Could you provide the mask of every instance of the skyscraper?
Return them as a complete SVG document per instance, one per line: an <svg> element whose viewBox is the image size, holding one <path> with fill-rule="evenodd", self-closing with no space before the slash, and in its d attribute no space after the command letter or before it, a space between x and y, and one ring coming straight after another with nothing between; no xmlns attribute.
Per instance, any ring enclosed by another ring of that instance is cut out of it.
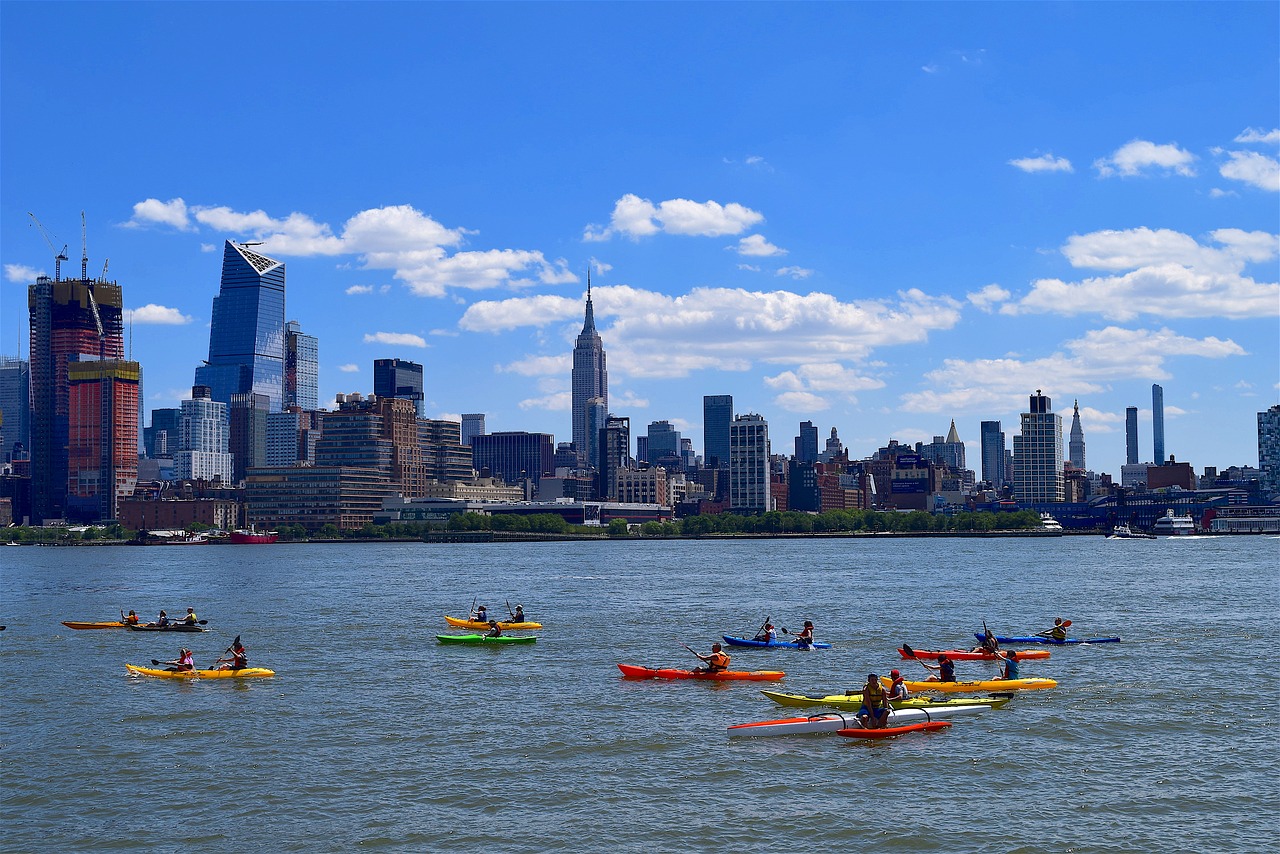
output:
<svg viewBox="0 0 1280 854"><path fill-rule="evenodd" d="M155 408L151 414L151 426L144 429L144 450L147 457L151 459L162 458L171 458L178 448L180 441L180 424L181 408Z"/></svg>
<svg viewBox="0 0 1280 854"><path fill-rule="evenodd" d="M284 399L285 339L285 264L248 250L246 245L227 240L225 244L220 290L213 302L208 360L195 372L195 384L210 388L212 400L229 405L232 394L248 392L267 395L271 412L281 411Z"/></svg>
<svg viewBox="0 0 1280 854"><path fill-rule="evenodd" d="M577 338L574 350L571 379L572 385L572 396L571 400L573 441L580 464L595 463L589 451L593 443L589 437L590 419L589 411L593 400L600 398L604 411L608 411L608 386L606 366L606 357L601 338L596 330L591 296L590 277L588 273L584 326Z"/></svg>
<svg viewBox="0 0 1280 854"><path fill-rule="evenodd" d="M123 357L122 291L118 283L87 279L63 280L40 276L28 289L31 338L30 350L32 514L37 523L63 516L67 506L70 384L68 377L69 364L84 361L120 361ZM109 419L118 424L127 416L116 412ZM132 418L137 418L136 396Z"/></svg>
<svg viewBox="0 0 1280 854"><path fill-rule="evenodd" d="M554 440L552 434L509 431L473 436L473 464L476 470L488 469L491 475L503 479L507 484L516 485L527 478L535 488L543 475L553 475Z"/></svg>
<svg viewBox="0 0 1280 854"><path fill-rule="evenodd" d="M733 399L731 395L712 395L703 397L704 465L709 468L728 469L730 454L730 426L733 420Z"/></svg>
<svg viewBox="0 0 1280 854"><path fill-rule="evenodd" d="M747 514L760 514L771 510L770 467L770 447L767 421L758 414L751 413L735 417L730 427L729 493L732 512Z"/></svg>
<svg viewBox="0 0 1280 854"><path fill-rule="evenodd" d="M1164 412L1163 403L1163 388L1157 384L1152 384L1152 418L1153 440L1153 462L1157 465L1161 465L1166 461L1165 450Z"/></svg>
<svg viewBox="0 0 1280 854"><path fill-rule="evenodd" d="M462 445L470 447L472 436L484 435L486 430L484 413L464 413L461 417L460 440Z"/></svg>
<svg viewBox="0 0 1280 854"><path fill-rule="evenodd" d="M1063 455L1062 426L1060 416L1052 412L1050 399L1037 390L1030 398L1029 412L1021 414L1021 433L1013 438L1013 450L1015 462L1014 483L1014 498L1022 502L1059 502L1064 500Z"/></svg>
<svg viewBox="0 0 1280 854"><path fill-rule="evenodd" d="M425 418L425 407L423 373L423 365L414 362L398 359L380 359L374 361L374 394L378 397L394 398L413 401L417 418Z"/></svg>
<svg viewBox="0 0 1280 854"><path fill-rule="evenodd" d="M596 463L597 473L597 494L599 499L607 501L618 501L618 491L619 471L631 468L630 431L630 418L610 415L606 418L604 426L601 430L598 443L600 455Z"/></svg>
<svg viewBox="0 0 1280 854"><path fill-rule="evenodd" d="M1073 418L1070 433L1068 457L1073 467L1082 471L1086 470L1085 442L1079 413L1078 400L1075 400Z"/></svg>
<svg viewBox="0 0 1280 854"><path fill-rule="evenodd" d="M298 321L288 321L285 326L284 408L295 406L301 409L310 411L318 408L318 338L301 332Z"/></svg>
<svg viewBox="0 0 1280 854"><path fill-rule="evenodd" d="M269 401L265 395L247 392L232 394L228 411L228 448L233 458L232 483L239 484L245 480L247 469L267 465L267 452Z"/></svg>
<svg viewBox="0 0 1280 854"><path fill-rule="evenodd" d="M12 458L16 445L20 444L27 454L30 449L30 367L27 361L15 358L0 357L0 463Z"/></svg>
<svg viewBox="0 0 1280 854"><path fill-rule="evenodd" d="M982 478L996 489L1000 489L1006 481L1005 462L1006 453L1005 444L1005 435L1002 431L1000 421L982 421L980 428Z"/></svg>
<svg viewBox="0 0 1280 854"><path fill-rule="evenodd" d="M119 499L131 497L138 481L138 392L140 372L138 363L120 360L72 362L68 364L68 440L67 457L68 473L66 513L68 517L83 521L116 519Z"/></svg>
<svg viewBox="0 0 1280 854"><path fill-rule="evenodd" d="M681 446L681 434L666 420L649 423L647 430L647 453L642 458L638 452L637 456L656 466L664 466L669 472L678 470L682 467Z"/></svg>
<svg viewBox="0 0 1280 854"><path fill-rule="evenodd" d="M809 420L800 423L799 434L795 440L795 460L800 463L812 463L818 460L818 430L815 424Z"/></svg>
<svg viewBox="0 0 1280 854"><path fill-rule="evenodd" d="M229 435L228 404L212 400L209 387L196 385L192 390L192 398L181 402L179 449L174 454L174 474L177 479L210 480L220 479L224 484L231 484L233 469L232 455L229 451Z"/></svg>
<svg viewBox="0 0 1280 854"><path fill-rule="evenodd" d="M1138 426L1138 409L1134 406L1126 407L1126 464L1132 465L1139 463Z"/></svg>
<svg viewBox="0 0 1280 854"><path fill-rule="evenodd" d="M1265 496L1275 496L1280 493L1280 405L1274 405L1257 415L1258 425L1258 449L1262 488Z"/></svg>

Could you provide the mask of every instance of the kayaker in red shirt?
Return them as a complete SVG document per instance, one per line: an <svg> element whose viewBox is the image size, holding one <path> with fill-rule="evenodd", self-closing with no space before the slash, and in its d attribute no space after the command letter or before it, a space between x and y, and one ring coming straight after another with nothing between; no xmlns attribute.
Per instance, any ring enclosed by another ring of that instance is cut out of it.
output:
<svg viewBox="0 0 1280 854"><path fill-rule="evenodd" d="M905 685L905 681L899 670L893 669L890 674L892 681L888 694L888 698L890 702L899 701L909 699L909 692Z"/></svg>
<svg viewBox="0 0 1280 854"><path fill-rule="evenodd" d="M730 664L730 656L723 652L721 644L714 643L710 654L706 655L695 653L697 657L705 662L707 666L703 668L698 668L700 672L710 673L721 672L727 670Z"/></svg>

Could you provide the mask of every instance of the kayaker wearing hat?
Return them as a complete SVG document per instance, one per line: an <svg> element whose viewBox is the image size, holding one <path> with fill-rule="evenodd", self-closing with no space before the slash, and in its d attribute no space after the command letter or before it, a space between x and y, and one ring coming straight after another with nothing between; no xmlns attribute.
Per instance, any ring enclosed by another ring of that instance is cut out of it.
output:
<svg viewBox="0 0 1280 854"><path fill-rule="evenodd" d="M858 719L866 729L874 729L883 728L886 724L889 712L889 699L884 687L876 673L870 673L862 691L862 704L857 714Z"/></svg>
<svg viewBox="0 0 1280 854"><path fill-rule="evenodd" d="M522 604L517 604L511 616L512 622L525 622L526 619Z"/></svg>
<svg viewBox="0 0 1280 854"><path fill-rule="evenodd" d="M168 626L169 620L166 611L161 610L156 621L150 624L151 626L162 627Z"/></svg>
<svg viewBox="0 0 1280 854"><path fill-rule="evenodd" d="M177 659L164 663L172 666L168 668L169 672L177 672L190 671L194 670L193 652L185 647L180 649L179 655Z"/></svg>
<svg viewBox="0 0 1280 854"><path fill-rule="evenodd" d="M905 681L899 670L893 669L890 675L892 682L888 692L888 699L890 703L901 701L909 699L909 692L905 684Z"/></svg>

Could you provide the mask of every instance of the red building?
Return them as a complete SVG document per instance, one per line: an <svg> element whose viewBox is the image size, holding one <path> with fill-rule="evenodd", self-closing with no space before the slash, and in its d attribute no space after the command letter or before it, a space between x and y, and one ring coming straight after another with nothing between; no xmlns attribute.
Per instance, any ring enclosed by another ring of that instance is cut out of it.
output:
<svg viewBox="0 0 1280 854"><path fill-rule="evenodd" d="M137 481L138 465L138 396L140 369L138 363L127 361L71 362L67 368L68 385L67 516L85 521L94 521L117 518L119 501L132 495Z"/></svg>

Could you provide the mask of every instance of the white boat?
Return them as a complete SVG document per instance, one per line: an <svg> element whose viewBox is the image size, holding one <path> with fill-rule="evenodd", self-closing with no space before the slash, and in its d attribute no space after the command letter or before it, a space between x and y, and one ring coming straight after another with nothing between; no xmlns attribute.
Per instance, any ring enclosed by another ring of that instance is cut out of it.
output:
<svg viewBox="0 0 1280 854"><path fill-rule="evenodd" d="M1043 512L1040 514L1041 520L1041 526L1042 530L1061 533L1063 530L1062 524L1048 513Z"/></svg>
<svg viewBox="0 0 1280 854"><path fill-rule="evenodd" d="M1126 524L1121 524L1114 527L1112 533L1108 535L1107 539L1155 539L1155 535L1139 532L1135 532Z"/></svg>
<svg viewBox="0 0 1280 854"><path fill-rule="evenodd" d="M848 728L863 728L857 717L854 713L829 713L804 717L798 717L733 725L726 728L729 737L744 736L776 736L834 732ZM963 705L941 706L929 709L901 709L890 711L887 722L887 726L897 726L977 713L990 709L988 705Z"/></svg>
<svg viewBox="0 0 1280 854"><path fill-rule="evenodd" d="M1154 534L1161 536L1182 536L1194 534L1196 529L1191 514L1175 515L1173 508L1169 508L1165 515L1156 520L1152 529Z"/></svg>

